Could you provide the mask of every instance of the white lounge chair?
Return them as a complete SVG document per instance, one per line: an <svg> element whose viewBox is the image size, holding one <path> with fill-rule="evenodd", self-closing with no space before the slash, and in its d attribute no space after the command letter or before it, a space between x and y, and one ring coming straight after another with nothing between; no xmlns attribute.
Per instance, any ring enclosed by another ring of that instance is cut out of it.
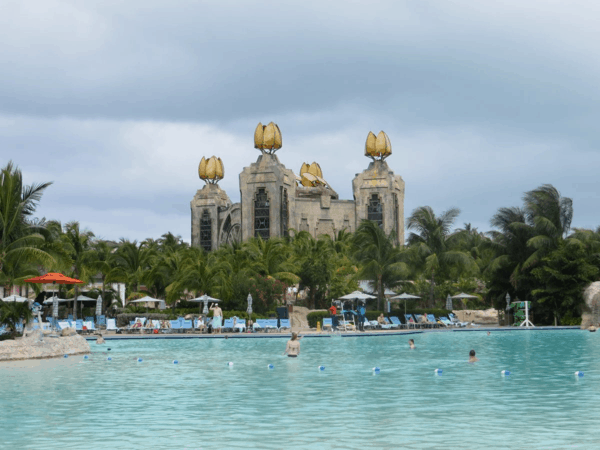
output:
<svg viewBox="0 0 600 450"><path fill-rule="evenodd" d="M121 329L116 326L116 319L112 318L107 318L106 321L106 331L112 331L121 332Z"/></svg>

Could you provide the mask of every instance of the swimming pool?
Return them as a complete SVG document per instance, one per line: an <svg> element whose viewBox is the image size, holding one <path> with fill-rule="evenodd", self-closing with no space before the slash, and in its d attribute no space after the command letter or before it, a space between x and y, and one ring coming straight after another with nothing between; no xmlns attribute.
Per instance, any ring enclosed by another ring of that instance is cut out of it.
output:
<svg viewBox="0 0 600 450"><path fill-rule="evenodd" d="M480 331L357 338L303 338L301 356L297 359L282 356L286 339L127 340L113 341L101 347L91 343L93 353L87 361L81 357L0 364L0 448L173 448L196 449L230 448L299 449L342 448L346 449L439 448L591 448L600 444L600 333L573 331L516 331L487 333ZM473 365L466 363L470 349L476 349L480 362ZM417 350L408 350L408 337L415 338ZM573 374L578 369L586 374L581 379ZM382 368L378 376L371 371L374 366ZM501 370L510 370L511 376L501 376ZM433 374L436 368L444 369L441 376Z"/></svg>

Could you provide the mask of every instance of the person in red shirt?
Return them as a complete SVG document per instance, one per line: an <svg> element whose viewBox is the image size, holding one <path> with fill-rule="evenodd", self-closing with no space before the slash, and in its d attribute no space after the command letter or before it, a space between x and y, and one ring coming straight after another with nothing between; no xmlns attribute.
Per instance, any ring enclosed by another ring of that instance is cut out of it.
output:
<svg viewBox="0 0 600 450"><path fill-rule="evenodd" d="M337 329L337 308L334 303L329 309L330 315L330 316L332 320L332 329L335 330Z"/></svg>

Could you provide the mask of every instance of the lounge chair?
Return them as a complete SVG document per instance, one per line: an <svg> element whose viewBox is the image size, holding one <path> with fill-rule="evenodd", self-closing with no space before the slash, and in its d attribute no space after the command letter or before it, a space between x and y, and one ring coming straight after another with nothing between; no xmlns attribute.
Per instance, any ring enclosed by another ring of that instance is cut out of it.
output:
<svg viewBox="0 0 600 450"><path fill-rule="evenodd" d="M96 323L98 327L105 326L106 326L106 316L104 315L98 315L96 319Z"/></svg>
<svg viewBox="0 0 600 450"><path fill-rule="evenodd" d="M233 331L234 321L233 317L229 319L225 319L225 320L222 327L222 331L228 331L226 330Z"/></svg>
<svg viewBox="0 0 600 450"><path fill-rule="evenodd" d="M408 329L412 324L413 328L416 328L417 325L419 325L415 319L412 314L405 314L406 325Z"/></svg>
<svg viewBox="0 0 600 450"><path fill-rule="evenodd" d="M193 326L192 321L191 319L187 320L184 320L181 326L181 328L185 334L186 331L191 331L193 330Z"/></svg>
<svg viewBox="0 0 600 450"><path fill-rule="evenodd" d="M234 331L244 332L246 329L246 320L244 319L237 319L237 317L234 325L233 330Z"/></svg>
<svg viewBox="0 0 600 450"><path fill-rule="evenodd" d="M404 326L401 322L399 318L396 316L390 316L391 323L397 327L400 328Z"/></svg>
<svg viewBox="0 0 600 450"><path fill-rule="evenodd" d="M457 326L461 327L465 327L470 324L468 323L470 322L463 322L459 321L457 317L452 313L449 313L448 315L451 321Z"/></svg>
<svg viewBox="0 0 600 450"><path fill-rule="evenodd" d="M171 327L169 328L173 331L179 332L182 331L182 328L179 320L170 320Z"/></svg>
<svg viewBox="0 0 600 450"><path fill-rule="evenodd" d="M194 321L194 328L195 330L200 332L204 331L205 327L205 325L204 320L202 320L198 318L197 317Z"/></svg>
<svg viewBox="0 0 600 450"><path fill-rule="evenodd" d="M253 331L255 332L263 330L263 331L265 330L265 326L264 325L265 319L256 319L256 320L253 325Z"/></svg>
<svg viewBox="0 0 600 450"><path fill-rule="evenodd" d="M441 325L438 321L433 314L427 314L427 318L429 322L433 324L433 327L440 327Z"/></svg>
<svg viewBox="0 0 600 450"><path fill-rule="evenodd" d="M115 331L119 333L121 332L121 329L116 326L116 319L112 318L107 318L106 321L106 331Z"/></svg>
<svg viewBox="0 0 600 450"><path fill-rule="evenodd" d="M323 324L322 328L324 331L327 326L331 331L332 329L332 319L330 318L323 318Z"/></svg>
<svg viewBox="0 0 600 450"><path fill-rule="evenodd" d="M90 316L86 316L84 319L85 322L94 321L94 318Z"/></svg>
<svg viewBox="0 0 600 450"><path fill-rule="evenodd" d="M273 330L278 330L278 320L276 319L266 319L265 323L265 327L266 331Z"/></svg>
<svg viewBox="0 0 600 450"><path fill-rule="evenodd" d="M447 317L443 316L440 316L437 321L446 327L454 327L455 325L454 323L450 321Z"/></svg>
<svg viewBox="0 0 600 450"><path fill-rule="evenodd" d="M96 329L96 328L93 320L89 321L84 321L83 323L84 331L87 331L87 333L91 333L97 330Z"/></svg>
<svg viewBox="0 0 600 450"><path fill-rule="evenodd" d="M281 331L283 329L291 329L290 319L280 319L279 331Z"/></svg>

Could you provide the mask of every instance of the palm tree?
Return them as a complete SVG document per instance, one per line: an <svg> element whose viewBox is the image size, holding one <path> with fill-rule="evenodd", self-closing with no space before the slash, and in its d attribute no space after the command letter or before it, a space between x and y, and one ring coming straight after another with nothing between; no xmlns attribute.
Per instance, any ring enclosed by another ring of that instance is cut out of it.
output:
<svg viewBox="0 0 600 450"><path fill-rule="evenodd" d="M249 268L254 273L265 276L269 276L281 281L292 284L299 281L298 276L294 273L296 268L292 261L292 255L291 250L283 238L272 238L265 241L261 237L251 239L244 244L244 248L248 255Z"/></svg>
<svg viewBox="0 0 600 450"><path fill-rule="evenodd" d="M117 245L109 241L97 240L92 244L93 254L90 263L90 270L100 275L102 285L101 292L102 298L106 303L106 284L114 280L117 275L117 271L115 264ZM105 303L105 310L109 305Z"/></svg>
<svg viewBox="0 0 600 450"><path fill-rule="evenodd" d="M156 250L150 246L149 242L145 241L138 244L138 242L121 239L119 246L115 254L115 259L116 269L114 273L115 279L128 283L130 294L138 291L139 286L144 280L151 267L153 258Z"/></svg>
<svg viewBox="0 0 600 450"><path fill-rule="evenodd" d="M295 265L297 268L297 275L304 286L308 287L310 299L314 308L318 302L322 305L334 271L335 254L331 239L328 235L323 235L316 239L305 230L295 234L291 244L295 254Z"/></svg>
<svg viewBox="0 0 600 450"><path fill-rule="evenodd" d="M411 249L411 253L416 260L423 268L426 275L430 281L430 306L434 306L434 292L437 275L448 275L454 271L467 269L477 272L477 267L472 257L463 251L453 249L453 241L457 241L457 235L452 232L451 228L456 218L460 213L460 209L452 208L437 217L431 207L423 206L415 209L407 221L407 229L412 231L406 241Z"/></svg>
<svg viewBox="0 0 600 450"><path fill-rule="evenodd" d="M93 243L94 233L88 230L80 230L80 226L79 222L73 221L65 224L63 233L61 237L62 242L71 259L71 266L70 268L71 276L86 282L95 274L94 258L95 254L93 247ZM79 285L74 285L74 291L75 299L74 303L73 314L74 319L77 319L77 299L79 292Z"/></svg>
<svg viewBox="0 0 600 450"><path fill-rule="evenodd" d="M33 313L27 302L4 302L0 299L0 325L6 325L10 331L13 338L17 333L18 326L22 324L24 325L30 322L33 318Z"/></svg>
<svg viewBox="0 0 600 450"><path fill-rule="evenodd" d="M37 274L36 270L38 264L50 265L54 262L53 256L41 249L45 239L41 233L44 227L32 220L32 216L45 190L51 183L34 184L29 186L24 186L21 171L10 162L0 172L0 284L10 288L15 284L22 284L25 278Z"/></svg>
<svg viewBox="0 0 600 450"><path fill-rule="evenodd" d="M395 239L392 233L386 235L376 222L364 220L359 226L354 235L353 243L355 247L355 255L356 259L362 266L360 273L362 277L371 280L376 287L378 296L377 305L377 309L380 310L385 288L391 288L398 284L407 273L408 269L406 263L402 261L402 250L394 245Z"/></svg>

